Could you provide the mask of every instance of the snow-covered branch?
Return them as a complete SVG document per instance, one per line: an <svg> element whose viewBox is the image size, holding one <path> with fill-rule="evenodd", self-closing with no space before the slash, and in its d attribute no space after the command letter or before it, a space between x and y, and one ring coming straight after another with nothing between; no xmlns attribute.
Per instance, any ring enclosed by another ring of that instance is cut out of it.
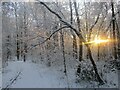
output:
<svg viewBox="0 0 120 90"><path fill-rule="evenodd" d="M65 28L68 28L68 26L64 26L60 28L55 31L46 39L42 42L38 44L34 45L28 49L30 50L35 47L39 45L43 44L49 40L50 40L51 37L56 33Z"/></svg>

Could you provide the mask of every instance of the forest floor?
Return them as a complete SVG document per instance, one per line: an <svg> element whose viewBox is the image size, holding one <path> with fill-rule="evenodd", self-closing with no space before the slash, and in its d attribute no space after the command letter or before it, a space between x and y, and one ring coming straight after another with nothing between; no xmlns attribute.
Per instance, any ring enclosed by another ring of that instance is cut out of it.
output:
<svg viewBox="0 0 120 90"><path fill-rule="evenodd" d="M47 67L43 65L42 64L38 66L39 65L30 62L26 62L19 61L15 62L10 62L7 67L7 68L4 73L3 78L3 87L8 87L9 84L9 87L14 88L49 88L66 87L67 85L67 84L64 79L58 80L60 79L59 75L60 77L60 72L55 71L50 68ZM21 72L18 78L11 84L12 79L14 79L19 73L20 72Z"/></svg>
<svg viewBox="0 0 120 90"><path fill-rule="evenodd" d="M87 83L83 81L79 82L81 83L76 83L76 77L74 72L73 74L73 70L70 71L68 77L66 77L64 73L56 68L50 67L47 66L41 63L35 63L28 61L29 62L17 61L10 61L9 63L8 61L8 66L5 68L4 68L2 76L2 87L5 88L69 88L67 87L72 88L79 88L94 87L108 87L106 88L111 87L113 88L118 87L114 84L107 84L100 86L98 86L98 83L96 82L87 82ZM107 78L109 78L113 79L113 77L117 79L117 77L113 75L117 75L114 73L112 76L111 75L108 76L111 76Z"/></svg>

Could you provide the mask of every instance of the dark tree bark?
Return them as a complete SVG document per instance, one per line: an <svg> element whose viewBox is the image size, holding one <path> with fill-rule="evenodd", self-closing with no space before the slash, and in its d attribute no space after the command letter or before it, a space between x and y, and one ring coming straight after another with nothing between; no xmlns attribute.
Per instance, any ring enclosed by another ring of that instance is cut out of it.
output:
<svg viewBox="0 0 120 90"><path fill-rule="evenodd" d="M75 35L73 35L73 58L74 56L76 60L78 57L78 55L77 48L78 50L77 45L77 39Z"/></svg>
<svg viewBox="0 0 120 90"><path fill-rule="evenodd" d="M6 44L7 50L7 60L9 60L11 56L11 50L10 49L11 45L10 40L10 35L8 35L7 38L7 44L6 42L7 46Z"/></svg>
<svg viewBox="0 0 120 90"><path fill-rule="evenodd" d="M74 1L75 12L76 14L77 22L79 33L81 33L80 22L78 11L76 3L76 1ZM83 51L83 47L81 38L79 38L79 61L82 61Z"/></svg>
<svg viewBox="0 0 120 90"><path fill-rule="evenodd" d="M100 44L98 44L98 53L97 51L98 60L100 60Z"/></svg>
<svg viewBox="0 0 120 90"><path fill-rule="evenodd" d="M89 57L93 66L95 72L98 80L100 83L100 84L104 84L104 83L99 74L98 73L97 67L93 59L89 45L88 47L87 45Z"/></svg>
<svg viewBox="0 0 120 90"><path fill-rule="evenodd" d="M23 56L23 46L22 48L23 42L23 38L22 40L23 36L23 31L21 31L20 38L21 38L20 43L21 47L20 50L21 48L20 53L22 59Z"/></svg>
<svg viewBox="0 0 120 90"><path fill-rule="evenodd" d="M64 72L66 76L67 74L66 71L67 73L66 68L66 63L65 52L64 39L64 34L63 30L60 31L61 37L61 44L63 57L64 68Z"/></svg>
<svg viewBox="0 0 120 90"><path fill-rule="evenodd" d="M18 22L17 17L18 19L17 15L17 11L16 6L17 8L17 3L15 1L15 7L14 8L15 12L16 24L16 29L17 33L16 31L17 35L16 36L17 38L16 42L17 46L16 54L17 56L17 60L19 60L20 52L20 47L19 36L19 32L18 29L19 31L18 26L17 22L18 24L17 20Z"/></svg>
<svg viewBox="0 0 120 90"><path fill-rule="evenodd" d="M78 55L77 48L77 42L76 38L77 40L76 36L72 30L71 29L71 33L73 37L73 58L74 56L76 60L78 57L78 56L77 53ZM73 15L72 4L71 0L69 0L70 8L70 20L71 26L73 23Z"/></svg>
<svg viewBox="0 0 120 90"><path fill-rule="evenodd" d="M27 32L28 34L27 29L27 17L26 10L25 1L24 3L24 36L26 39L27 40ZM27 42L28 41L24 41L24 54L23 59L25 63L27 56Z"/></svg>
<svg viewBox="0 0 120 90"><path fill-rule="evenodd" d="M118 7L118 13L119 11L118 16L118 22L117 27L118 25L117 31L118 31L117 35L118 41L118 57L120 60L120 2L118 6L117 9Z"/></svg>
<svg viewBox="0 0 120 90"><path fill-rule="evenodd" d="M117 58L116 45L116 33L115 28L116 30L115 21L115 17L114 6L114 2L111 0L111 4L112 10L111 8L112 14L112 22L113 34L113 41L114 39L113 46L113 53L114 59L118 59Z"/></svg>

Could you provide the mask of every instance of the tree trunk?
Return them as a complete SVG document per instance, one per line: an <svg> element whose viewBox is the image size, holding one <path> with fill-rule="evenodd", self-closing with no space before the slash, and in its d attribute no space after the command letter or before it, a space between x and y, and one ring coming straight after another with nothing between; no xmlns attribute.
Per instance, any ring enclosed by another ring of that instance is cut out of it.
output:
<svg viewBox="0 0 120 90"><path fill-rule="evenodd" d="M68 23L66 21L62 20L62 18L58 15L60 14L58 14L49 8L44 2L40 2L40 4L44 5L49 11L58 17L61 22L65 25L66 25L76 33L76 34L79 38L79 40L80 38L82 42L86 43L86 42L81 33L80 33ZM99 74L98 73L97 67L93 59L92 54L90 48L91 47L87 44L85 44L88 50L88 54L90 58L90 60L93 66L95 73L100 84L104 84L104 83ZM98 20L98 18L93 26L93 28L95 24L96 24Z"/></svg>
<svg viewBox="0 0 120 90"><path fill-rule="evenodd" d="M85 27L87 34L86 33L87 37L86 35L86 42L88 39L89 28L88 21L88 16L91 14L88 14L86 4L84 1L85 9L85 23L86 23ZM89 59L88 53L88 49L86 55L87 59Z"/></svg>
<svg viewBox="0 0 120 90"><path fill-rule="evenodd" d="M77 39L75 35L73 35L73 58L74 56L76 60L78 58L77 45L77 40L75 39Z"/></svg>
<svg viewBox="0 0 120 90"><path fill-rule="evenodd" d="M73 37L73 58L74 56L76 60L78 58L77 53L77 41L76 36L72 30L71 29L71 33ZM72 26L73 23L73 15L72 4L71 0L69 0L70 6L70 14L71 18L70 16L70 22Z"/></svg>
<svg viewBox="0 0 120 90"><path fill-rule="evenodd" d="M98 50L97 54L98 58L98 62L100 59L100 44L98 44Z"/></svg>
<svg viewBox="0 0 120 90"><path fill-rule="evenodd" d="M117 35L118 39L118 57L120 60L120 3L118 6L118 13L119 11L118 16L118 25L117 23L118 29L117 28L118 31Z"/></svg>
<svg viewBox="0 0 120 90"><path fill-rule="evenodd" d="M114 6L114 2L111 0L112 13L112 22L113 34L113 38L114 42L113 43L113 54L115 61L117 58L116 45L116 37L115 32L116 34L115 28L116 30L115 25L115 19Z"/></svg>
<svg viewBox="0 0 120 90"><path fill-rule="evenodd" d="M16 24L16 32L17 36L16 34L17 38L16 42L17 46L16 54L17 56L17 60L19 60L20 50L20 48L19 43L20 45L19 40L19 34L18 27L17 22L18 24L17 19L17 13L16 6L17 8L17 3L15 1L15 7L14 8L15 12Z"/></svg>
<svg viewBox="0 0 120 90"><path fill-rule="evenodd" d="M89 46L87 46L88 50L89 57L93 66L95 72L98 80L100 83L100 84L104 84L104 83L99 74L98 73L97 67L93 59L91 51Z"/></svg>
<svg viewBox="0 0 120 90"><path fill-rule="evenodd" d="M80 22L78 11L76 3L76 1L74 1L75 12L76 14L77 22L79 33L81 33ZM82 61L83 51L83 47L81 38L79 38L79 61Z"/></svg>
<svg viewBox="0 0 120 90"><path fill-rule="evenodd" d="M27 40L26 42L27 38L27 32L28 34L27 29L27 16L26 12L25 1L24 4L24 36L26 40L24 42L24 54L23 59L24 57L24 63L26 61L27 53Z"/></svg>
<svg viewBox="0 0 120 90"><path fill-rule="evenodd" d="M62 50L63 58L64 66L64 70L65 76L67 74L66 71L67 73L66 68L66 63L65 52L64 39L64 32L61 30L60 34L61 32L61 42Z"/></svg>

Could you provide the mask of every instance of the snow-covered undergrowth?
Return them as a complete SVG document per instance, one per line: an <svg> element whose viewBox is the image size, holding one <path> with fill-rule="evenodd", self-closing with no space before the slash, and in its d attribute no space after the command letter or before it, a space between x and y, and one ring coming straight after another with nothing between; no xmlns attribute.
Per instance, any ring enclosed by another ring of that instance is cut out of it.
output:
<svg viewBox="0 0 120 90"><path fill-rule="evenodd" d="M81 64L81 72L78 79L78 82L81 82L82 79L83 82L87 82L91 83L92 86L89 87L94 87L109 88L114 88L118 87L118 72L117 68L111 66L113 65L109 63L111 62L109 61L97 61L96 63L99 73L101 77L105 83L104 85L100 85L96 82L94 81L97 81L97 77L96 76L93 68L91 63L89 62L91 61L85 60L87 61L82 61Z"/></svg>
<svg viewBox="0 0 120 90"><path fill-rule="evenodd" d="M102 61L97 62L97 65L99 72L105 83L104 85L99 85L94 79L96 78L91 76L93 75L94 77L94 71L92 70L92 66L90 62L88 60L84 61L81 62L81 73L80 77L76 77L76 71L78 63L74 60L71 58L67 57L66 59L68 60L66 61L67 67L67 77L64 73L64 66L57 63L59 63L58 59L56 62L55 62L50 65L52 66L48 66L44 63L46 62L41 61L37 63L34 63L30 61L25 62L21 61L12 61L8 62L8 66L3 70L2 79L3 80L2 85L3 88L9 87L12 88L69 88L96 88L117 88L118 86L118 74L116 68L110 66L112 65L108 62ZM15 77L17 76L19 72L21 72L19 76L14 80ZM12 83L11 83L13 80L15 81ZM84 72L85 71L87 72ZM93 78L90 78L91 77Z"/></svg>

